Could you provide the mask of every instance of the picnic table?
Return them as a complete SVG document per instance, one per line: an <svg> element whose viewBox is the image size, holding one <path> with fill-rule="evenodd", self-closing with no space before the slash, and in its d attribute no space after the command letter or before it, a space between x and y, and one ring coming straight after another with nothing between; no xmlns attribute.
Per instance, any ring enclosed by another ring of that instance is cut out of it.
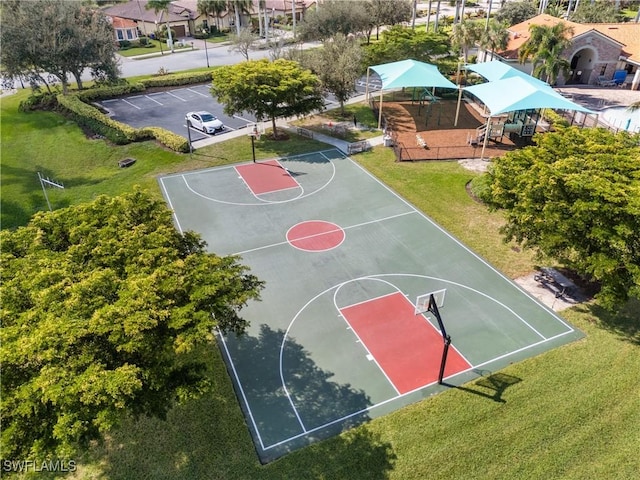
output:
<svg viewBox="0 0 640 480"><path fill-rule="evenodd" d="M570 294L575 286L572 281L553 268L549 267L540 267L534 277L534 279L554 292L556 298L560 298Z"/></svg>

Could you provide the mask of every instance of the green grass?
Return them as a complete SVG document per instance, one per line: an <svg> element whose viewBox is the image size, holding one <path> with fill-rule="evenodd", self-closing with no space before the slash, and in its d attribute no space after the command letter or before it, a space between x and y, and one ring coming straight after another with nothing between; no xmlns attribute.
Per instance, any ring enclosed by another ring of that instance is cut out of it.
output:
<svg viewBox="0 0 640 480"><path fill-rule="evenodd" d="M579 306L561 314L588 335L582 340L510 366L494 377L484 378L413 405L335 437L290 454L266 466L260 466L227 372L215 346L205 356L210 363L213 392L169 411L168 419L128 419L100 445L96 445L77 459L81 468L64 478L112 480L121 479L395 479L400 480L453 479L635 479L640 468L640 302L632 301L617 315L608 314L594 303ZM39 170L70 187L63 192L49 190L54 206L85 201L100 193L115 195L139 183L159 194L155 176L161 173L217 165L250 158L250 143L245 137L206 148L191 156L171 153L150 142L122 147L110 147L100 140L87 140L77 127L53 113L17 114L17 96L2 99L1 161L3 229L25 223L31 213L45 206L35 172ZM532 257L501 243L497 229L503 220L469 198L464 186L474 174L461 168L456 162L395 163L390 149L381 147L355 157L358 162L511 277L532 268ZM288 142L257 142L259 158L290 154L327 147L294 137ZM123 156L135 156L139 161L130 169L118 169L115 162ZM490 380L507 379L509 386L497 388Z"/></svg>
<svg viewBox="0 0 640 480"><path fill-rule="evenodd" d="M65 190L46 189L53 208L60 208L76 203L88 201L100 194L114 195L131 190L135 184L159 194L156 176L169 172L190 170L252 159L251 143L245 136L197 150L194 154L179 154L162 148L154 142L145 142L119 146L110 145L102 140L89 140L76 124L55 113L47 112L19 113L17 109L20 100L26 97L29 92L23 91L16 95L3 98L2 105L1 155L2 167L0 174L2 182L1 213L2 228L13 228L25 224L35 212L47 209L47 204L36 173L64 184ZM256 158L293 155L314 149L327 149L325 144L306 141L293 134L289 142L271 141L264 137L256 143ZM131 157L137 160L133 166L124 169L118 168L118 160Z"/></svg>

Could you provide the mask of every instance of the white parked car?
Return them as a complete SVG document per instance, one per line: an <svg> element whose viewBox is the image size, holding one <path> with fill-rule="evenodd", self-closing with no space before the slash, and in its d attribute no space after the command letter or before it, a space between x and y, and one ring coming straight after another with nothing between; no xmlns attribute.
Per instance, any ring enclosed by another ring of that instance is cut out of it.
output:
<svg viewBox="0 0 640 480"><path fill-rule="evenodd" d="M224 124L212 114L205 111L200 111L198 112L190 112L185 115L190 122L191 126L206 133L213 134L224 131Z"/></svg>

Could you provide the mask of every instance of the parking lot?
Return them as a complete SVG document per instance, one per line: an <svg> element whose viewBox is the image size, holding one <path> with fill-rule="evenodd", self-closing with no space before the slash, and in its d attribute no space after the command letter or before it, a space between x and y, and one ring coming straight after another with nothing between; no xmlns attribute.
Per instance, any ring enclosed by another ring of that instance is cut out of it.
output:
<svg viewBox="0 0 640 480"><path fill-rule="evenodd" d="M231 116L225 114L222 107L210 93L210 84L196 85L159 92L144 94L139 94L121 98L105 100L98 104L108 112L110 117L115 120L137 128L153 126L161 127L182 136L187 137L186 113L193 111L208 111L222 121L225 127L225 132L215 134L219 136L231 131L244 128L248 125L256 122L256 118L252 115L247 113ZM191 128L191 141L196 141L213 136ZM325 97L325 107L329 109L336 108L339 104L331 94ZM364 92L364 78L356 83L356 90L360 93ZM372 90L379 88L377 84Z"/></svg>
<svg viewBox="0 0 640 480"><path fill-rule="evenodd" d="M100 105L109 112L111 118L118 121L138 128L150 126L158 126L183 136L187 137L187 128L185 118L186 112L206 110L219 118L223 123L227 132L245 127L249 124L256 122L256 118L249 114L229 116L223 112L223 106L215 101L209 90L210 85L195 85L184 88L174 89L161 92L134 95L127 97L101 101ZM191 128L191 134L192 142L211 136ZM216 134L224 135L224 132Z"/></svg>

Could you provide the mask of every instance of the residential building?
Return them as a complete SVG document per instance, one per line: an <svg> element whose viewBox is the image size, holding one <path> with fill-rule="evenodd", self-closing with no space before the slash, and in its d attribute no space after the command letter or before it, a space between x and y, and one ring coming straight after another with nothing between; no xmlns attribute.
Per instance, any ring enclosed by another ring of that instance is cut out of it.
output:
<svg viewBox="0 0 640 480"><path fill-rule="evenodd" d="M527 73L531 73L533 67L529 61L523 65L518 64L518 51L530 36L530 26L535 25L543 25L552 26L562 21L573 29L572 45L564 54L571 66L570 74L565 78L562 74L557 81L557 85L576 84L585 84L596 85L601 78L612 79L616 72L626 71L626 79L619 84L637 90L640 86L640 23L610 23L584 24L572 22L545 14L541 14L526 21L509 27L509 43L503 52L494 52L493 57L509 63ZM486 51L484 56L488 57Z"/></svg>

